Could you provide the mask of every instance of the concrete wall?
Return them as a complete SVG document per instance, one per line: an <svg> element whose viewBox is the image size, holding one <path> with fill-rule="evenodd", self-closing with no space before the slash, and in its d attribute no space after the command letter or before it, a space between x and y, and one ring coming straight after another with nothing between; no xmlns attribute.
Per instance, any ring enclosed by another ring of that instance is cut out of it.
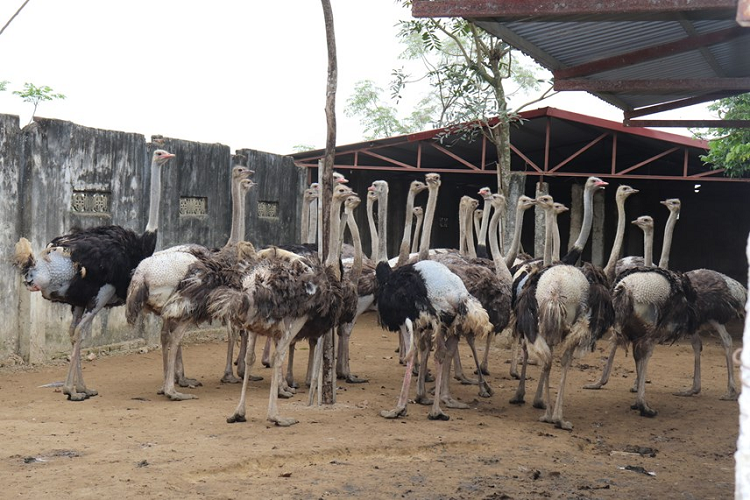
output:
<svg viewBox="0 0 750 500"><path fill-rule="evenodd" d="M188 242L214 247L223 246L229 235L231 214L230 173L235 160L228 147L220 144L204 144L167 138L160 144L149 143L139 134L93 129L58 120L40 119L20 130L17 116L0 115L0 311L0 360L19 355L26 361L37 362L67 354L70 348L68 333L70 310L68 306L49 302L36 293L27 292L12 264L15 242L22 236L29 238L36 253L44 248L51 239L76 227L86 228L104 224L117 224L141 233L145 227L149 203L150 159L153 149L161 147L177 155L163 168L160 222L157 249ZM257 184L248 199L247 238L258 244L295 242L299 223L298 205L305 182L305 174L290 158L246 149L242 153L251 160ZM123 308L114 308L97 315L90 338L85 340L84 347L109 346L124 343L152 343L158 341L159 322L147 321L145 327L133 328L126 324ZM73 199L94 194L108 198L109 206L97 211L78 211L73 209ZM276 202L282 209L277 217L257 218L257 199ZM188 197L205 201L205 214L180 214L180 202Z"/></svg>

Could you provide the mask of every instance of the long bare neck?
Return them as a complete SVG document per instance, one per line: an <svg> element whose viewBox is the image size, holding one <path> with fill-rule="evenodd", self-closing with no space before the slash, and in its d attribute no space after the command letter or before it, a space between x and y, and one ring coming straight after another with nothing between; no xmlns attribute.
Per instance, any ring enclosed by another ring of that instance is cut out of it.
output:
<svg viewBox="0 0 750 500"><path fill-rule="evenodd" d="M500 210L495 209L489 223L489 240L490 250L495 268L496 275L509 281L512 281L512 276L501 253L499 245L499 233L500 221L503 215Z"/></svg>
<svg viewBox="0 0 750 500"><path fill-rule="evenodd" d="M467 206L463 200L459 205L459 213L458 217L459 227L459 254L463 256L467 256L467 240L465 222L465 213L467 210Z"/></svg>
<svg viewBox="0 0 750 500"><path fill-rule="evenodd" d="M309 227L307 237L307 243L315 244L318 240L318 198L313 198L308 208Z"/></svg>
<svg viewBox="0 0 750 500"><path fill-rule="evenodd" d="M358 226L351 210L347 208L347 225L351 234L354 248L354 259L350 274L350 280L356 285L358 282L362 272L363 261L363 257L361 237Z"/></svg>
<svg viewBox="0 0 750 500"><path fill-rule="evenodd" d="M557 220L558 214L553 212L552 216L552 228L553 226L552 235L552 257L551 257L553 261L560 261L560 234L558 225Z"/></svg>
<svg viewBox="0 0 750 500"><path fill-rule="evenodd" d="M616 204L617 205L618 217L617 227L615 240L607 263L604 268L605 275L609 276L614 269L616 263L620 256L622 247L626 225L626 219L624 203L625 203L625 198L617 197Z"/></svg>
<svg viewBox="0 0 750 500"><path fill-rule="evenodd" d="M301 230L300 239L301 243L309 243L308 239L310 227L310 205L313 198L305 196L303 199L301 214Z"/></svg>
<svg viewBox="0 0 750 500"><path fill-rule="evenodd" d="M590 234L593 223L593 203L594 189L584 189L583 208L584 215L580 233L573 246L582 250L585 246Z"/></svg>
<svg viewBox="0 0 750 500"><path fill-rule="evenodd" d="M399 252L399 257L397 262L397 266L403 266L407 261L409 256L411 231L412 229L413 211L415 194L410 188L407 198L406 211L405 225Z"/></svg>
<svg viewBox="0 0 750 500"><path fill-rule="evenodd" d="M379 237L374 218L373 207L374 203L374 199L368 197L366 203L367 215L370 234L371 242L371 259L376 262L380 261L379 250Z"/></svg>
<svg viewBox="0 0 750 500"><path fill-rule="evenodd" d="M673 232L679 215L679 211L671 211L665 227L664 236L661 255L658 267L664 269L669 269L669 259L671 248Z"/></svg>
<svg viewBox="0 0 750 500"><path fill-rule="evenodd" d="M649 267L653 265L653 228L644 228L644 266L649 266Z"/></svg>
<svg viewBox="0 0 750 500"><path fill-rule="evenodd" d="M550 208L545 211L545 237L543 261L543 266L548 266L552 263L553 243L553 232L554 226L553 222L554 216L553 212Z"/></svg>
<svg viewBox="0 0 750 500"><path fill-rule="evenodd" d="M436 208L439 186L435 185L429 185L429 195L426 207L420 246L419 260L427 260L429 256L429 248L431 236L431 232Z"/></svg>
<svg viewBox="0 0 750 500"><path fill-rule="evenodd" d="M415 253L418 252L420 235L424 217L424 213L415 215L416 221L414 229L414 235L412 239L411 249L411 253Z"/></svg>
<svg viewBox="0 0 750 500"><path fill-rule="evenodd" d="M476 250L474 242L473 219L473 212L470 207L464 212L464 230L466 235L467 255L470 258L476 258L477 256Z"/></svg>
<svg viewBox="0 0 750 500"><path fill-rule="evenodd" d="M491 209L491 201L487 198L485 198L484 201L483 211L481 220L481 224L478 233L478 244L486 246L487 238L487 234L490 217L489 213Z"/></svg>
<svg viewBox="0 0 750 500"><path fill-rule="evenodd" d="M388 202L388 190L386 189L379 192L378 205L378 222L379 248L378 252L379 260L380 261L388 260L387 239Z"/></svg>
<svg viewBox="0 0 750 500"><path fill-rule="evenodd" d="M337 200L335 198L331 204L331 224L329 242L329 252L325 263L328 266L332 266L337 277L340 279L340 269L338 263L340 259L341 247L341 241L342 235L340 231L341 221L341 210L342 200Z"/></svg>
<svg viewBox="0 0 750 500"><path fill-rule="evenodd" d="M505 263L507 267L511 267L517 257L520 246L523 218L525 210L519 205L516 209L514 233L510 248L505 258Z"/></svg>
<svg viewBox="0 0 750 500"><path fill-rule="evenodd" d="M147 232L156 232L158 228L160 212L161 180L161 167L158 162L152 160L151 167L150 192L149 203L149 214L146 229Z"/></svg>
<svg viewBox="0 0 750 500"><path fill-rule="evenodd" d="M235 179L232 179L231 190L232 210L230 235L226 245L235 244L243 239L240 235L240 221L243 220L243 211L241 206L239 181Z"/></svg>

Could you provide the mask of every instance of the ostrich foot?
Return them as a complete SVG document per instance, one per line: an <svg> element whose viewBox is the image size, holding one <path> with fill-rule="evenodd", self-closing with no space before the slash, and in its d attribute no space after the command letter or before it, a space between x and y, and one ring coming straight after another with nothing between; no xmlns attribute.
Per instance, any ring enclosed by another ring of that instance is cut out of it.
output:
<svg viewBox="0 0 750 500"><path fill-rule="evenodd" d="M470 407L469 405L458 401L453 398L449 396L444 396L446 397L441 398L441 401L446 407L454 409L469 409Z"/></svg>
<svg viewBox="0 0 750 500"><path fill-rule="evenodd" d="M687 397L692 397L690 396L696 395L700 393L700 389L699 389L692 388L681 391L675 392L672 394L676 396Z"/></svg>
<svg viewBox="0 0 750 500"><path fill-rule="evenodd" d="M431 405L435 402L434 401L433 399L428 397L425 395L418 395L415 399L415 403L422 405Z"/></svg>
<svg viewBox="0 0 750 500"><path fill-rule="evenodd" d="M220 380L221 383L233 384L237 384L242 382L242 379L239 378L229 373L225 373L223 377Z"/></svg>
<svg viewBox="0 0 750 500"><path fill-rule="evenodd" d="M397 407L391 410L384 410L380 412L381 417L388 419L393 419L407 416L407 411L406 407L401 408Z"/></svg>
<svg viewBox="0 0 750 500"><path fill-rule="evenodd" d="M69 390L64 389L63 392L67 397L71 401L83 401L89 398L98 394L98 392L96 391L86 389L82 392L77 392Z"/></svg>
<svg viewBox="0 0 750 500"><path fill-rule="evenodd" d="M658 412L647 405L645 403L643 404L636 403L636 404L631 405L631 409L640 411L640 415L644 417L652 418L657 416Z"/></svg>
<svg viewBox="0 0 750 500"><path fill-rule="evenodd" d="M271 366L270 362L267 362L263 361L262 364L265 368L271 368Z"/></svg>
<svg viewBox="0 0 750 500"><path fill-rule="evenodd" d="M600 382L595 382L597 383L592 383L584 385L583 388L585 389L596 390L600 389L605 385Z"/></svg>
<svg viewBox="0 0 750 500"><path fill-rule="evenodd" d="M563 419L556 419L554 423L556 427L564 430L571 431L572 431L573 427L571 423L572 422L561 420Z"/></svg>
<svg viewBox="0 0 750 500"><path fill-rule="evenodd" d="M287 381L286 385L284 387L287 389L295 390L294 391L296 394L296 389L299 389L299 383L298 383L293 380L291 382ZM309 382L305 384L308 388L310 386Z"/></svg>
<svg viewBox="0 0 750 500"><path fill-rule="evenodd" d="M556 423L552 416L546 413L543 416L539 417L539 422L548 423Z"/></svg>
<svg viewBox="0 0 750 500"><path fill-rule="evenodd" d="M352 384L369 383L369 379L363 378L359 378L355 375L349 374L348 375L340 377L339 378L344 380L348 383Z"/></svg>
<svg viewBox="0 0 750 500"><path fill-rule="evenodd" d="M480 368L482 374L486 376L489 376L490 374L486 365L481 365ZM476 369L473 373L478 374L478 372Z"/></svg>
<svg viewBox="0 0 750 500"><path fill-rule="evenodd" d="M240 422L246 422L246 418L244 414L236 413L226 419L227 423L231 423L229 424Z"/></svg>
<svg viewBox="0 0 750 500"><path fill-rule="evenodd" d="M189 378L185 377L183 377L177 380L177 384L181 387L186 388L195 388L203 385L202 384L202 383L196 379Z"/></svg>
<svg viewBox="0 0 750 500"><path fill-rule="evenodd" d="M739 393L735 390L730 390L719 398L720 400L731 401L737 401L738 399Z"/></svg>
<svg viewBox="0 0 750 500"><path fill-rule="evenodd" d="M542 409L546 409L547 407L546 403L542 400L534 400L533 404L531 405L535 408Z"/></svg>
<svg viewBox="0 0 750 500"><path fill-rule="evenodd" d="M489 385L486 381L482 384L480 384L479 395L481 397L487 398L491 397L494 393L494 391Z"/></svg>
<svg viewBox="0 0 750 500"><path fill-rule="evenodd" d="M436 412L438 413L434 413L432 412L428 413L428 419L432 421L446 421L450 420L450 417L441 411Z"/></svg>
<svg viewBox="0 0 750 500"><path fill-rule="evenodd" d="M285 418L278 416L268 416L267 420L274 423L276 426L283 427L289 427L299 422L293 418Z"/></svg>
<svg viewBox="0 0 750 500"><path fill-rule="evenodd" d="M190 394L186 394L175 391L169 394L166 394L172 402L173 401L183 401L193 399L198 399L198 397L194 395Z"/></svg>
<svg viewBox="0 0 750 500"><path fill-rule="evenodd" d="M509 401L510 404L520 405L525 403L524 395L521 395L515 394Z"/></svg>
<svg viewBox="0 0 750 500"><path fill-rule="evenodd" d="M293 397L296 392L295 390L289 387L282 387L280 386L278 390L278 397L285 399L289 399Z"/></svg>
<svg viewBox="0 0 750 500"><path fill-rule="evenodd" d="M460 375L454 375L454 379L458 380L463 385L476 385L480 382L476 379L470 379L464 375L462 374Z"/></svg>

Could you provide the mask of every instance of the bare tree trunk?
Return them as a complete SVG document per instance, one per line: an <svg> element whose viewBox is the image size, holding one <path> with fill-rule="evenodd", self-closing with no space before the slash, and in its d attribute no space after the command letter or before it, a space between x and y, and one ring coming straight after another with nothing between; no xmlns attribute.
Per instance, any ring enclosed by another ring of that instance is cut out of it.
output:
<svg viewBox="0 0 750 500"><path fill-rule="evenodd" d="M337 86L337 63L333 15L330 0L321 0L324 14L328 54L328 72L325 110L327 122L327 132L325 152L323 183L323 195L320 201L323 205L323 238L320 243L323 247L323 253L324 261L331 249L327 247L328 236L330 232L330 206L333 188L333 170L335 153L336 135L335 101ZM333 340L333 330L326 333L324 343L323 368L323 383L322 398L323 404L335 404L335 382Z"/></svg>

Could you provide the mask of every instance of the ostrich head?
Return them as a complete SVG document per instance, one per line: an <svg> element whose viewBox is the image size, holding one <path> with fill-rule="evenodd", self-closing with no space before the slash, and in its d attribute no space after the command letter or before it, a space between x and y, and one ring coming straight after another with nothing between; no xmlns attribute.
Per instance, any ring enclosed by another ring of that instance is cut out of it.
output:
<svg viewBox="0 0 750 500"><path fill-rule="evenodd" d="M415 180L411 182L410 186L409 191L415 195L427 189L427 185L421 181Z"/></svg>
<svg viewBox="0 0 750 500"><path fill-rule="evenodd" d="M239 184L240 192L241 195L245 195L252 187L256 185L257 184L253 181L249 179L242 179Z"/></svg>
<svg viewBox="0 0 750 500"><path fill-rule="evenodd" d="M441 183L441 179L439 174L435 173L429 173L425 175L425 182L427 183L428 187L440 187Z"/></svg>
<svg viewBox="0 0 750 500"><path fill-rule="evenodd" d="M361 200L358 195L354 194L348 196L344 202L344 206L347 211L352 211L358 207L361 202Z"/></svg>
<svg viewBox="0 0 750 500"><path fill-rule="evenodd" d="M355 193L352 189L347 186L343 184L338 184L334 186L333 193L333 200L339 202L343 202L346 198Z"/></svg>
<svg viewBox="0 0 750 500"><path fill-rule="evenodd" d="M517 209L524 211L529 209L537 204L537 200L524 195L522 195L518 198L517 205Z"/></svg>
<svg viewBox="0 0 750 500"><path fill-rule="evenodd" d="M387 181L383 180L377 180L372 182L371 186L368 187L368 192L371 191L377 194L387 194L388 190L388 185Z"/></svg>
<svg viewBox="0 0 750 500"><path fill-rule="evenodd" d="M423 217L424 213L424 211L423 207L419 207L419 206L413 208L413 215L417 218Z"/></svg>
<svg viewBox="0 0 750 500"><path fill-rule="evenodd" d="M616 194L616 201L624 201L629 195L635 194L639 192L639 190L633 188L627 185L619 185Z"/></svg>
<svg viewBox="0 0 750 500"><path fill-rule="evenodd" d="M504 196L499 193L495 193L490 196L490 200L492 208L497 211L504 215L506 211L506 201Z"/></svg>
<svg viewBox="0 0 750 500"><path fill-rule="evenodd" d="M558 215L569 210L564 204L556 202L554 202L553 205L553 209L555 214Z"/></svg>
<svg viewBox="0 0 750 500"><path fill-rule="evenodd" d="M477 210L479 204L478 200L475 199L467 196L465 196L466 201L466 205L467 207L472 213Z"/></svg>
<svg viewBox="0 0 750 500"><path fill-rule="evenodd" d="M335 184L344 184L350 182L346 179L344 175L337 172L333 172L333 180Z"/></svg>
<svg viewBox="0 0 750 500"><path fill-rule="evenodd" d="M653 231L654 223L652 216L641 216L636 219L630 222L645 231L650 228Z"/></svg>
<svg viewBox="0 0 750 500"><path fill-rule="evenodd" d="M162 166L167 163L167 161L175 157L175 155L165 150L161 149L158 149L153 152L152 160L157 166Z"/></svg>
<svg viewBox="0 0 750 500"><path fill-rule="evenodd" d="M536 203L542 210L546 211L550 211L554 210L554 201L551 195L542 195L536 198Z"/></svg>
<svg viewBox="0 0 750 500"><path fill-rule="evenodd" d="M608 183L604 181L597 177L588 177L583 190L597 190L602 189L608 185Z"/></svg>
<svg viewBox="0 0 750 500"><path fill-rule="evenodd" d="M368 186L367 199L369 201L374 202L378 200L378 195L372 187L371 185L369 188Z"/></svg>
<svg viewBox="0 0 750 500"><path fill-rule="evenodd" d="M254 171L245 167L241 165L235 165L232 170L232 181L240 181L243 179L247 179L253 175Z"/></svg>
<svg viewBox="0 0 750 500"><path fill-rule="evenodd" d="M482 200L488 201L490 198L492 194L491 189L488 187L482 187L478 192L478 194L484 199Z"/></svg>
<svg viewBox="0 0 750 500"><path fill-rule="evenodd" d="M678 216L681 208L681 200L675 198L664 200L659 202L664 205L668 208L671 213L676 213Z"/></svg>

